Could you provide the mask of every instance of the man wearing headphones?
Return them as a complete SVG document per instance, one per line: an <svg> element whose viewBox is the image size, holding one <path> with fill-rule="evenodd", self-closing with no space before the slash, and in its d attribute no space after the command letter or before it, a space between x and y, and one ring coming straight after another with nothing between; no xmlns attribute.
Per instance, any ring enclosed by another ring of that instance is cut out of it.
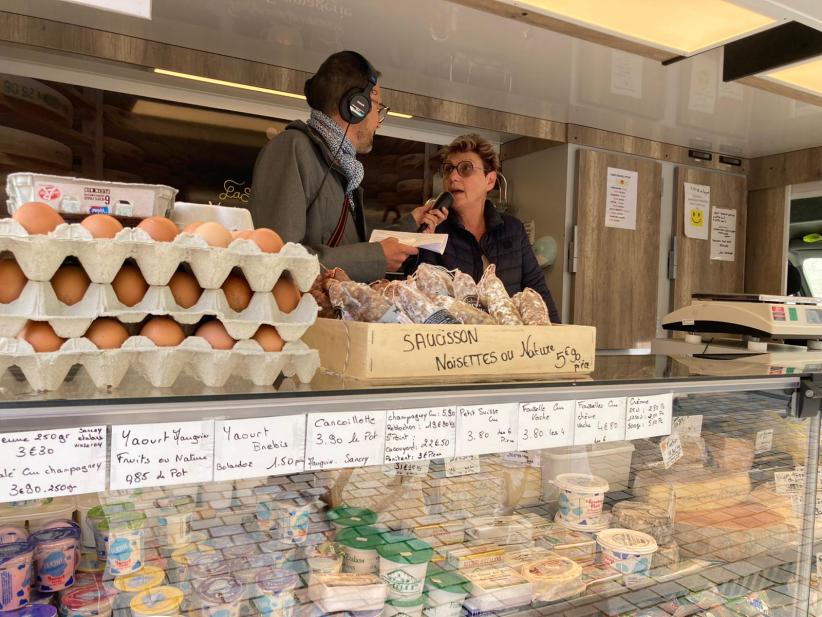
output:
<svg viewBox="0 0 822 617"><path fill-rule="evenodd" d="M355 155L371 152L375 133L389 109L382 104L380 86L376 83L380 75L362 55L352 51L341 51L326 59L313 77L306 81L304 91L312 113L308 122L295 121L263 147L255 163L249 207L256 227L271 227L286 241L301 243L317 254L320 261L326 267L341 267L354 280L368 282L384 277L385 273L399 270L404 260L418 252L416 248L401 244L395 238L369 244L364 214L361 184L364 174L363 167ZM425 223L431 231L447 217L447 211L431 210L429 206L421 206L399 221L396 229L414 231Z"/></svg>

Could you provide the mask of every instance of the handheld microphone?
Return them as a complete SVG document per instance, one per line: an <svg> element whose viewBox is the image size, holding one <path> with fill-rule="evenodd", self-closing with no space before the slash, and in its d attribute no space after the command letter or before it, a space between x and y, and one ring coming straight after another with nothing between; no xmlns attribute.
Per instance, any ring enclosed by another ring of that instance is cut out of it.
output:
<svg viewBox="0 0 822 617"><path fill-rule="evenodd" d="M454 198L451 192L445 191L439 194L434 201L431 210L437 209L450 208L453 204ZM423 223L417 228L417 233L422 233L428 224Z"/></svg>

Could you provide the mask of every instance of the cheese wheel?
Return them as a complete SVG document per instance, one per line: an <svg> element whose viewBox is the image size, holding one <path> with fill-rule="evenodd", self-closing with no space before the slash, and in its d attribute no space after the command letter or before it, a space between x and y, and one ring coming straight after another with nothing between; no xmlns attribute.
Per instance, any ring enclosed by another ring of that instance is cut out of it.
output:
<svg viewBox="0 0 822 617"><path fill-rule="evenodd" d="M145 158L145 152L140 148L121 140L106 136L103 139L103 147L105 155L105 161L107 166L117 168L121 167L128 168L132 165L142 163Z"/></svg>
<svg viewBox="0 0 822 617"><path fill-rule="evenodd" d="M0 126L0 153L47 163L65 169L71 169L73 156L70 148L58 141L9 127Z"/></svg>
<svg viewBox="0 0 822 617"><path fill-rule="evenodd" d="M30 110L33 116L41 118L45 116L67 126L71 126L73 115L73 106L69 99L56 90L36 80L24 77L0 74L0 88L1 98L6 99L6 106L13 108L15 112L24 113Z"/></svg>
<svg viewBox="0 0 822 617"><path fill-rule="evenodd" d="M634 483L635 495L666 511L672 502L676 504L677 517L684 513L717 510L736 505L748 499L751 492L751 482L747 473L722 473L715 468L703 470L684 470L680 472L662 472L654 470L641 471L636 474Z"/></svg>

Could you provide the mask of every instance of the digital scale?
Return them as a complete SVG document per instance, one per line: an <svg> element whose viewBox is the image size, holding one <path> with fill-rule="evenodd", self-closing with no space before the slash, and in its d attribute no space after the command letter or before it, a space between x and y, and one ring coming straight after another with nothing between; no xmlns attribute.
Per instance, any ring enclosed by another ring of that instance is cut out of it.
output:
<svg viewBox="0 0 822 617"><path fill-rule="evenodd" d="M694 360L683 360L691 368L704 368L714 372L732 374L737 371L768 368L770 373L783 374L822 370L822 298L766 295L734 294L694 294L690 305L676 310L664 317L662 323L663 329L686 332L685 338L656 339L652 344L653 353L676 356L688 356ZM785 343L794 340L803 344ZM722 368L723 363L731 364Z"/></svg>

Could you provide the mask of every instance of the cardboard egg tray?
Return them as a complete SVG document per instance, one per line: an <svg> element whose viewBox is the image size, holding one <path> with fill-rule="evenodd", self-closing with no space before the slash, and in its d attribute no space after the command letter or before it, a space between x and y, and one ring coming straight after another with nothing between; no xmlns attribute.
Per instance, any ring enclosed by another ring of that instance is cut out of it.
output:
<svg viewBox="0 0 822 617"><path fill-rule="evenodd" d="M14 366L18 367L34 390L53 391L59 388L74 365L83 365L97 388L116 388L130 369L138 371L153 387L171 387L182 372L186 372L209 387L222 387L231 376L246 378L259 386L271 386L280 374L290 377L295 376L302 382L309 382L319 367L319 354L299 341L286 343L281 352L264 352L254 340L239 341L232 350L215 350L203 338L191 336L175 347L157 347L149 338L132 335L119 349L101 350L86 338L68 339L57 352L36 353L27 341L0 337L0 374Z"/></svg>
<svg viewBox="0 0 822 617"><path fill-rule="evenodd" d="M270 292L284 271L288 271L303 292L309 289L319 273L319 261L300 245L287 243L279 253L265 253L252 241L238 238L227 248L209 247L200 236L182 232L173 242L156 242L140 228L125 228L112 239L94 239L86 228L79 224L63 224L47 235L30 236L18 222L12 219L1 219L0 224L0 251L11 251L29 281L49 281L67 257L76 257L93 283L110 284L127 258L134 260L148 284L154 286L165 286L181 264L188 264L202 289L218 289L234 268L240 268L254 292Z"/></svg>
<svg viewBox="0 0 822 617"><path fill-rule="evenodd" d="M274 326L286 342L298 340L317 318L317 304L312 294L304 294L296 308L287 315L279 309L271 292L255 292L248 307L239 313L231 309L222 289L205 289L196 304L187 309L179 307L168 286L151 286L140 303L130 307L120 303L110 284L91 283L82 300L73 305L66 305L58 300L49 282L29 281L19 297L13 302L0 305L0 337L14 337L21 331L27 320L48 321L57 335L63 338L76 338L82 336L96 317L114 317L125 324L138 323L150 315L167 315L183 326L197 323L204 317L217 317L224 325L229 335L236 339L249 339L262 323Z"/></svg>

